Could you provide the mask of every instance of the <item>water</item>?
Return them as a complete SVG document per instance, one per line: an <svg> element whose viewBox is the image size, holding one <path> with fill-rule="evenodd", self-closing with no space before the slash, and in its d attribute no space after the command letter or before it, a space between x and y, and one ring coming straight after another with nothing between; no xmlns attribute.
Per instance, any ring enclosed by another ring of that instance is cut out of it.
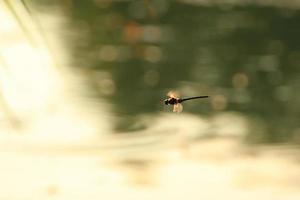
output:
<svg viewBox="0 0 300 200"><path fill-rule="evenodd" d="M270 1L263 3L213 3L209 1L76 1L46 1L27 0L23 1L4 1L0 3L0 84L1 90L0 157L2 165L0 186L4 189L0 197L6 199L82 199L87 197L113 199L181 199L190 194L191 199L219 199L225 196L232 199L299 199L299 121L299 90L300 71L298 67L299 41L299 31L298 26L300 5L296 2L282 1ZM184 112L176 115L162 103L168 90L177 90L185 97L209 94L210 100L196 100L184 103Z"/></svg>
<svg viewBox="0 0 300 200"><path fill-rule="evenodd" d="M264 125L264 130L252 132L247 139L254 142L292 142L298 134L299 124L298 104L299 73L297 57L299 53L298 37L299 33L298 28L299 12L295 10L273 7L245 6L238 7L214 6L207 7L169 1L153 2L132 2L128 1L107 3L90 1L84 3L85 9L81 3L74 1L71 10L71 20L74 27L85 31L84 43L73 49L75 62L79 68L83 68L94 76L89 80L94 87L95 96L106 99L114 105L114 112L123 117L114 126L117 131L132 131L134 124L143 114L154 114L163 110L159 101L169 89L176 89L186 96L209 94L213 97L210 103L204 102L194 102L186 105L186 112L209 116L228 111L236 111L248 118L253 129L260 123Z"/></svg>

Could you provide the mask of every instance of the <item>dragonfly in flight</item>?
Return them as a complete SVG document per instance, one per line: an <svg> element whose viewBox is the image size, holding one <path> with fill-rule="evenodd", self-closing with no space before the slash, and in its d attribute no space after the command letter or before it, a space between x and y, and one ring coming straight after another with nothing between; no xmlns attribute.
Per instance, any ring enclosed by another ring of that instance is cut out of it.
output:
<svg viewBox="0 0 300 200"><path fill-rule="evenodd" d="M179 96L176 92L172 91L171 91L169 92L168 92L167 96L168 98L164 100L165 105L172 105L173 107L173 112L180 113L183 109L183 107L181 103L188 100L204 98L208 98L210 96L198 96L186 98L179 98Z"/></svg>

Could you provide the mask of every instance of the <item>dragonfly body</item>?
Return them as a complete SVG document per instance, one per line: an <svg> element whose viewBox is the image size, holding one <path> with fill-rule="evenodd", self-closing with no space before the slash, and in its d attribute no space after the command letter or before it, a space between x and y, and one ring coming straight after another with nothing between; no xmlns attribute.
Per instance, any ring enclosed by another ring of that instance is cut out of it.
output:
<svg viewBox="0 0 300 200"><path fill-rule="evenodd" d="M196 96L198 97L183 98L184 99L171 97L167 99L164 101L166 105L173 105L184 102L185 101L194 99L203 98L207 98L210 96Z"/></svg>
<svg viewBox="0 0 300 200"><path fill-rule="evenodd" d="M181 102L181 99L172 97L169 98L164 100L166 106L167 105L173 105L177 104Z"/></svg>
<svg viewBox="0 0 300 200"><path fill-rule="evenodd" d="M181 112L183 108L181 104L183 102L188 100L204 98L208 98L210 96L200 96L185 98L180 98L173 92L169 92L167 96L168 96L168 98L164 100L165 105L172 105L173 107L173 112L177 112L177 113Z"/></svg>

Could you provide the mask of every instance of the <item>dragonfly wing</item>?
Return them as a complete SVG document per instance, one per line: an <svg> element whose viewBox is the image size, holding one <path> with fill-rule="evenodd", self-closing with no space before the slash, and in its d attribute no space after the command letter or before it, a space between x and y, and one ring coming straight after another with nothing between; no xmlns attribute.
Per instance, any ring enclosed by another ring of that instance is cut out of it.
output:
<svg viewBox="0 0 300 200"><path fill-rule="evenodd" d="M173 108L173 112L179 113L182 112L183 108L182 104L178 103L176 104L175 104Z"/></svg>
<svg viewBox="0 0 300 200"><path fill-rule="evenodd" d="M175 91L169 91L167 94L168 97L173 98L179 98L179 93Z"/></svg>

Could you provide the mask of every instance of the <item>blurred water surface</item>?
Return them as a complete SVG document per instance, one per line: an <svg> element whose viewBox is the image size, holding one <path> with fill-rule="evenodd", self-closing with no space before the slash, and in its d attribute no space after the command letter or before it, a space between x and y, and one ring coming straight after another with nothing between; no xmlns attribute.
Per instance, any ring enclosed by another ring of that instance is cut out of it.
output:
<svg viewBox="0 0 300 200"><path fill-rule="evenodd" d="M189 195L189 199L218 199L222 198L239 199L300 199L299 144L300 94L296 91L300 90L300 41L299 36L300 4L296 1L237 1L183 0L179 1L157 0L132 1L126 0L65 0L61 1L35 0L5 0L0 3L0 133L1 187L0 197L4 199L120 199L183 199ZM190 101L185 104L183 113L175 114L162 103L168 90L177 90L184 96L210 95L210 99Z"/></svg>

